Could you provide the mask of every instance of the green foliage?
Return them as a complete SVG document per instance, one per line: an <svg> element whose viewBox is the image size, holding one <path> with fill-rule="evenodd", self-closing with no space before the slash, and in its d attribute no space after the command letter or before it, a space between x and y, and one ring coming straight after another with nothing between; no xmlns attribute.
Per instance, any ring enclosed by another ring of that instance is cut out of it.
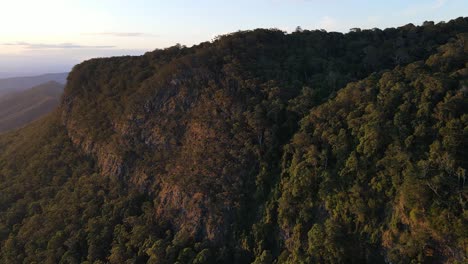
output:
<svg viewBox="0 0 468 264"><path fill-rule="evenodd" d="M91 60L76 66L70 75L61 107L48 117L20 130L0 136L0 263L361 263L466 262L467 226L466 199L466 139L468 135L466 45L467 18L460 18L446 23L375 30L355 30L347 34L298 29L290 35L278 30L259 30L238 32L189 48L178 45L164 50L157 50L141 56Z"/></svg>
<svg viewBox="0 0 468 264"><path fill-rule="evenodd" d="M386 258L393 263L426 262L449 262L465 260L464 250L467 237L466 198L466 188L464 182L466 163L464 156L467 142L461 139L466 135L466 94L465 87L468 76L468 68L457 57L468 58L468 49L463 45L467 40L466 35L461 36L441 47L439 53L431 57L424 63L418 62L353 83L338 92L335 98L312 110L301 122L301 129L294 137L285 154L287 166L282 178L279 202L279 222L288 234L287 247L290 252L289 259L327 263L368 261L381 263ZM307 241L295 234L297 228L309 229ZM384 248L388 254L375 254L377 248ZM440 67L442 61L449 61L444 67Z"/></svg>

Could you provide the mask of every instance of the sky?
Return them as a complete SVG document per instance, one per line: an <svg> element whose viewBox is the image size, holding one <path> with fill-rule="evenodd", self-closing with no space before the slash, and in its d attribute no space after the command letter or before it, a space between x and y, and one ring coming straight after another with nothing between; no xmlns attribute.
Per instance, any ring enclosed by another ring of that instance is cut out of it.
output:
<svg viewBox="0 0 468 264"><path fill-rule="evenodd" d="M151 50L172 46L178 43L189 46L213 39L219 35L241 30L260 28L277 28L290 32L300 25L304 29L324 29L328 31L348 32L352 27L369 28L379 28L396 27L411 23L418 25L425 21L448 21L455 18L468 15L468 0L393 0L389 1L351 0L199 0L184 1L172 0L0 0L0 77L69 71L74 65L89 58L125 55L139 55Z"/></svg>

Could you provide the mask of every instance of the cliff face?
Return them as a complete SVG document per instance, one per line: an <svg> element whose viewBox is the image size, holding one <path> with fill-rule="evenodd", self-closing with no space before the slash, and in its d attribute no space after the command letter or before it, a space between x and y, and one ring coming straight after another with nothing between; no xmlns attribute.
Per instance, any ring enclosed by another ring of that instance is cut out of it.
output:
<svg viewBox="0 0 468 264"><path fill-rule="evenodd" d="M373 41L380 35L388 35L397 43L385 53L377 54L364 53L361 61L349 54L351 48L357 51L372 49L362 42L352 42L353 35L328 34L321 32L299 33L288 36L279 31L262 31L234 34L212 43L206 43L190 48L178 47L149 53L143 56L91 60L75 67L69 78L62 106L62 119L74 144L95 157L101 174L125 181L132 187L154 195L156 217L169 221L175 229L185 231L196 237L206 237L218 243L234 231L229 227L245 209L255 216L255 209L239 208L246 202L255 200L254 196L266 198L276 180L281 156L281 145L285 143L297 127L298 113L289 109L305 107L290 100L301 94L303 85L311 84L317 87L307 103L306 112L312 101L319 102L343 84L377 70L417 58L422 58L435 51L437 44L427 42L425 32L409 25L400 34L375 32L364 37L381 49L388 48L388 39ZM423 43L425 50L404 47L412 42ZM406 59L393 60L395 55L403 53ZM343 68L338 64L354 64L360 66ZM380 58L382 64L370 63ZM322 42L311 42L318 38Z"/></svg>
<svg viewBox="0 0 468 264"><path fill-rule="evenodd" d="M242 99L252 92L242 92L238 85L217 82L214 76L227 75L222 69L214 71L203 65L192 64L186 65L176 60L171 66L175 71L165 75L164 66L150 77L134 85L123 86L126 96L116 99L115 103L108 108L100 103L115 99L104 94L101 102L96 93L101 87L94 84L82 84L85 79L77 68L71 75L64 101L62 116L71 140L86 152L95 156L102 175L125 180L132 187L154 194L157 217L171 222L174 227L197 237L206 237L214 241L222 241L227 231L223 227L226 221L232 221L236 207L240 204L246 179L253 176L258 165L256 154L246 144L259 145L254 129L246 123L244 112L249 110L249 103ZM108 127L102 126L107 136L98 135L94 138L89 132L99 128L94 127L95 123L86 123L80 113L80 109L92 109L104 117ZM92 97L86 98L85 91L93 91ZM236 131L236 126L246 127L243 131ZM112 76L121 76L118 70ZM137 61L143 58L128 58ZM78 67L90 67L86 64Z"/></svg>

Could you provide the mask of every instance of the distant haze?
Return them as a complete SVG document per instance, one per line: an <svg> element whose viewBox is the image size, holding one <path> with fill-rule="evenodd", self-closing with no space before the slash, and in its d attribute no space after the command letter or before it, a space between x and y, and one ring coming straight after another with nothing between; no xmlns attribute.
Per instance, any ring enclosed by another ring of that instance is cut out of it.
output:
<svg viewBox="0 0 468 264"><path fill-rule="evenodd" d="M328 31L348 32L351 27L369 28L381 28L405 25L407 23L420 24L427 20L436 22L445 21L468 14L468 0L421 0L405 1L401 0L387 1L355 0L351 1L331 0L327 1L311 0L257 0L215 1L211 0L189 1L174 0L170 1L124 0L115 1L105 0L100 1L92 0L69 1L61 0L5 0L1 2L0 29L0 73L0 77L23 76L23 73L68 72L76 64L90 58L129 55L139 55L151 50L172 46L178 43L188 46L212 39L218 35L244 30L259 28L277 28L291 33L298 25L305 29L324 29Z"/></svg>
<svg viewBox="0 0 468 264"><path fill-rule="evenodd" d="M0 79L6 78L17 77L29 76L36 75L40 75L36 73L14 72L0 72Z"/></svg>
<svg viewBox="0 0 468 264"><path fill-rule="evenodd" d="M17 77L0 79L0 96L13 92L17 92L26 90L34 86L42 84L46 82L53 81L57 82L61 84L65 84L68 73L53 73L49 74L45 74L36 76L21 77Z"/></svg>
<svg viewBox="0 0 468 264"><path fill-rule="evenodd" d="M49 113L58 106L64 85L55 81L49 81L37 86L18 92L13 92L0 97L0 133L17 128L21 127Z"/></svg>

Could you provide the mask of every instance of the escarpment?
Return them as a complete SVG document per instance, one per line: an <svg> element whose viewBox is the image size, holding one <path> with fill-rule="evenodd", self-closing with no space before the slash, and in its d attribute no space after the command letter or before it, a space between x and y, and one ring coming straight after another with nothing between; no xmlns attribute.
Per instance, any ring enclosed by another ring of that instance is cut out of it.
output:
<svg viewBox="0 0 468 264"><path fill-rule="evenodd" d="M216 241L222 239L227 231L220 231L224 221L234 218L235 210L240 205L246 182L255 172L258 162L253 148L247 149L246 144L256 145L255 130L246 123L243 111L248 111L251 106L243 102L243 98L251 95L252 91L242 91L240 87L233 87L216 81L215 76L227 75L222 70L212 71L208 65L187 64L176 60L171 66L176 70L166 75L164 66L152 76L132 86L122 85L123 92L127 95L116 98L105 94L87 97L87 91L98 91L109 84L97 84L83 83L82 73L71 73L62 108L62 118L72 141L86 152L95 157L102 175L124 180L129 186L150 193L155 197L157 217L173 222L175 228L186 229L192 235L202 234ZM96 111L88 118L103 117L102 123L88 121L81 111ZM102 129L101 134L94 136L91 131ZM236 130L236 126L246 127L243 131ZM144 58L127 58L131 60L140 60ZM75 86L74 74L78 75ZM112 75L121 76L118 71ZM85 64L77 67L90 67ZM101 102L99 96L103 96Z"/></svg>
<svg viewBox="0 0 468 264"><path fill-rule="evenodd" d="M401 54L403 47L413 42L425 44L425 50L405 49L406 58L423 58L435 50L438 45L425 42L424 30L409 27L402 29L402 33L378 32L363 34L364 39L374 41L375 35L389 34L399 46L393 46L385 53L372 55L387 63L372 65L367 63L371 54L359 54L354 58L340 48L341 43L360 52L367 44L348 44L355 36L331 33L307 32L286 35L282 32L261 30L227 36L213 43L205 43L189 48L178 46L165 50L151 52L139 57L125 57L106 59L95 59L76 66L70 76L62 106L62 119L73 142L96 159L102 175L120 179L130 186L154 195L157 215L173 223L176 228L188 228L191 235L211 233L210 239L221 240L231 231L225 230L242 210L251 210L254 216L256 209L241 208L244 202L262 196L268 196L270 186L276 184L279 167L282 145L287 142L295 131L299 117L293 108L303 107L298 99L320 101L348 81L364 77L369 73L404 62L400 60L392 61L394 54ZM302 98L303 85L315 86L313 98ZM387 39L383 38L372 45L388 48ZM335 67L338 63L356 65L346 68ZM262 172L270 175L269 179L262 178ZM292 45L296 45L297 49L288 49ZM224 230L219 233L209 229ZM410 35L413 39L402 39ZM318 38L322 42L312 42Z"/></svg>
<svg viewBox="0 0 468 264"><path fill-rule="evenodd" d="M466 262L466 171L466 155L467 18L459 18L446 23L358 31L346 33L300 30L288 33L273 29L236 32L189 48L179 45L139 56L93 59L77 65L70 74L60 108L47 118L19 131L0 136L0 191L6 195L0 196L0 262L13 263L95 263L272 263L408 263L412 261L430 263Z"/></svg>

